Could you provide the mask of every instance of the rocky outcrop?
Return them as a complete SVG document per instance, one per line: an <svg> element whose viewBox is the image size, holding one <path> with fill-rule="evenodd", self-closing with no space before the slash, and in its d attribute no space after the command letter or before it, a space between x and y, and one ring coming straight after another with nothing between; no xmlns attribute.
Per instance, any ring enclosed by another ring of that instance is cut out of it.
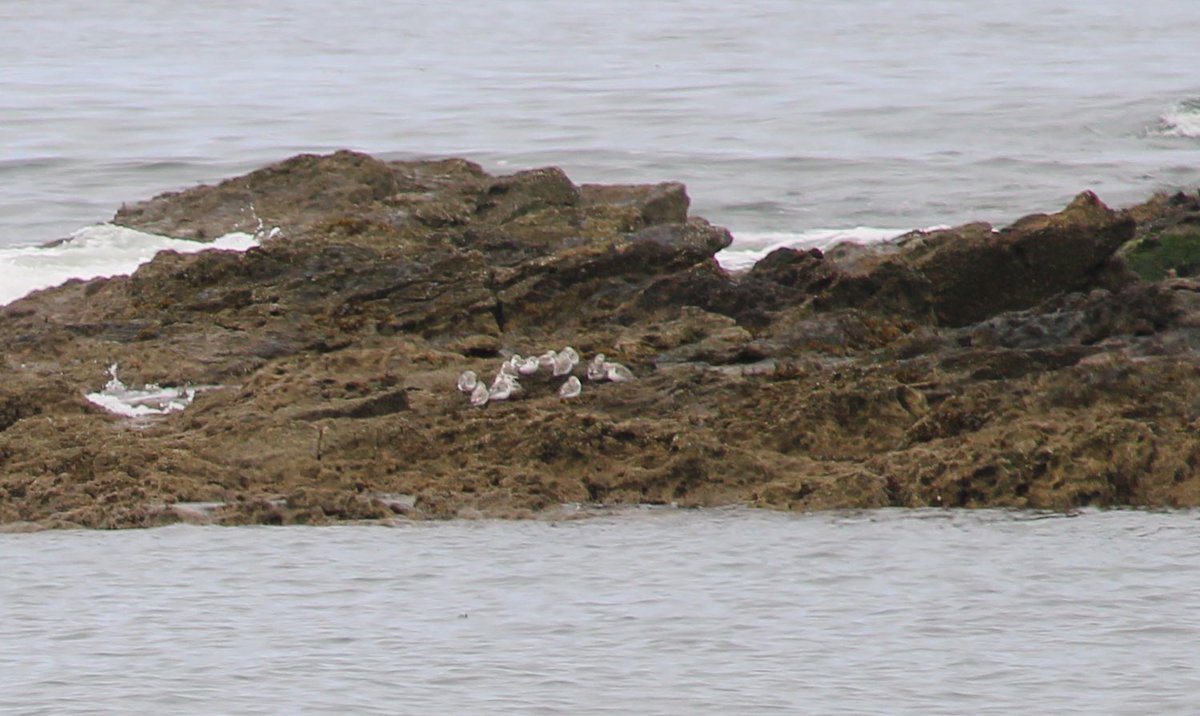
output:
<svg viewBox="0 0 1200 716"><path fill-rule="evenodd" d="M745 504L795 510L924 505L1066 509L1082 505L1200 506L1200 284L1182 275L1147 283L1128 270L1120 248L1187 224L1191 200L1165 199L1117 213L1085 193L1058 214L1030 216L1000 230L981 224L907 236L889 244L805 252L779 249L743 275L729 276L712 258L732 240L727 231L690 215L683 185L576 186L557 168L494 177L468 161L390 162L341 151L329 156L300 156L238 178L121 208L115 221L135 228L205 241L233 230L260 232L263 245L247 252L163 253L128 277L67 283L0 309L0 525L133 527L187 520L227 524L532 515L569 503ZM515 399L474 408L454 384L466 368L490 379L505 357L569 346L628 365L637 381L585 383L581 397L563 400L546 373L527 377ZM112 416L83 398L104 386L113 363L125 383L204 387L185 410L143 421Z"/></svg>
<svg viewBox="0 0 1200 716"><path fill-rule="evenodd" d="M1155 281L1170 278L1187 278L1200 276L1200 193L1188 194L1180 192L1170 196L1159 194L1147 202L1131 209L1129 213L1138 219L1138 228L1135 239L1122 247L1121 254L1130 268L1144 280Z"/></svg>
<svg viewBox="0 0 1200 716"><path fill-rule="evenodd" d="M1113 257L1114 252L1133 237L1136 223L1129 214L1115 212L1104 206L1094 194L1086 191L1058 214L1028 216L1000 230L981 222L950 229L907 234L888 247L840 246L826 256L817 251L802 253L787 249L777 250L749 271L749 280L764 279L794 290L791 297L812 298L818 306L855 308L908 316L949 326L965 326L1006 311L1030 308L1057 294L1099 286L1118 288L1135 280Z"/></svg>

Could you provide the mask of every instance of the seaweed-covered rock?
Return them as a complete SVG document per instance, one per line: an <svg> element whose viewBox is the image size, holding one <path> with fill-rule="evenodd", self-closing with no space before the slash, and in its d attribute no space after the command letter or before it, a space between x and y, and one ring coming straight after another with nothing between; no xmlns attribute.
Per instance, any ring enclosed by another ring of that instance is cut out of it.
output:
<svg viewBox="0 0 1200 716"><path fill-rule="evenodd" d="M531 516L568 502L742 504L783 509L935 505L1067 508L1080 505L1200 506L1200 286L1179 267L1168 282L1138 283L1113 253L1137 231L1138 241L1160 240L1190 225L1193 199L1163 198L1119 214L1085 193L1059 214L1030 216L999 232L979 223L866 247L843 245L824 253L777 250L744 275L730 276L713 259L732 240L728 232L688 213L688 196L680 183L579 187L555 167L493 177L468 160L388 162L353 152L299 156L225 182L168 194L119 210L116 223L203 241L234 230L257 233L264 241L249 252L162 253L128 277L71 282L0 307L0 526L139 527L178 521L281 524L466 515ZM477 407L455 385L465 370L487 384L512 355L536 356L568 346L582 353L577 376L598 352L629 369L614 383L602 371L572 399L558 397L562 380L544 369L522 377L508 398ZM191 388L194 401L184 410L140 420L113 416L84 397L104 387L112 364L125 384Z"/></svg>
<svg viewBox="0 0 1200 716"><path fill-rule="evenodd" d="M1144 280L1155 281L1167 278L1182 278L1200 275L1200 194L1186 194L1181 192L1170 196L1159 195L1129 211L1138 221L1138 229L1134 240L1122 247L1121 253L1131 270Z"/></svg>

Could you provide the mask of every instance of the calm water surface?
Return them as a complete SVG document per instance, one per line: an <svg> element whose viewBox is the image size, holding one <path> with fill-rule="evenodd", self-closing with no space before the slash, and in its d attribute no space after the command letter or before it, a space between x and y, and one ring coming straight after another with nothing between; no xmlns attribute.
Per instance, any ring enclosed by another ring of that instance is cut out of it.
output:
<svg viewBox="0 0 1200 716"><path fill-rule="evenodd" d="M1200 689L1200 549L1198 513L1090 512L1073 518L1008 512L890 511L800 516L737 510L688 512L642 510L570 522L457 522L397 528L174 528L116 533L78 531L0 536L0 712L57 714L106 712L239 713L871 713L951 714L978 713L1135 714L1192 712Z"/></svg>

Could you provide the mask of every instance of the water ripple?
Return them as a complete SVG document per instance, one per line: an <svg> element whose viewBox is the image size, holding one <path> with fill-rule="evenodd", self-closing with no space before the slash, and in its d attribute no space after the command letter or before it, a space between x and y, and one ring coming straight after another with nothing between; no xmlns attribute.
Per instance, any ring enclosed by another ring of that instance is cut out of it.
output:
<svg viewBox="0 0 1200 716"><path fill-rule="evenodd" d="M434 524L413 529L343 528L175 528L123 533L76 532L0 536L7 577L0 583L0 710L77 714L99 710L250 713L315 712L699 713L829 711L876 713L1009 713L1026 708L1068 714L1178 711L1200 687L1193 654L1200 632L1200 591L1194 575L1196 512L1088 512L1067 520L1021 512L884 511L805 516L725 510L636 512L559 524L495 522Z"/></svg>

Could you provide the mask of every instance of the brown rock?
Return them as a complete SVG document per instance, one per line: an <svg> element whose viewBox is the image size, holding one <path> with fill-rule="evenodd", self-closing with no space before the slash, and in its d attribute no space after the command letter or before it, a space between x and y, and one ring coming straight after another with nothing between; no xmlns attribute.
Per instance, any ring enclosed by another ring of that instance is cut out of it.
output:
<svg viewBox="0 0 1200 716"><path fill-rule="evenodd" d="M779 250L741 277L727 276L712 256L731 241L729 232L687 215L687 196L681 184L577 187L557 168L493 177L467 161L389 162L343 151L326 157L300 156L212 187L197 187L121 209L118 222L193 239L280 226L280 234L247 253L161 254L129 277L73 283L31 295L0 310L0 529L145 527L177 521L272 524L546 514L567 502L746 505L795 510L941 505L1068 509L1081 505L1200 506L1200 284L1183 277L1160 283L1132 283L1110 257L1138 222L1166 222L1167 205L1117 215L1086 193L1057 215L1028 217L999 232L975 224L871 247L839 246L827 253ZM472 408L454 382L468 368L488 382L511 352L533 355L568 345L625 363L636 382L587 382L579 398L558 399L559 377L528 375L514 399ZM202 386L193 404L181 412L136 422L107 414L83 398L104 385L114 362L127 385Z"/></svg>
<svg viewBox="0 0 1200 716"><path fill-rule="evenodd" d="M901 256L906 265L921 274L933 289L933 310L940 323L953 326L967 325L1006 311L1032 307L1055 294L1082 290L1094 285L1113 253L1133 236L1135 224L1132 218L1109 210L1092 192L1082 193L1060 214L1029 216L996 233L983 223L911 237L901 245Z"/></svg>
<svg viewBox="0 0 1200 716"><path fill-rule="evenodd" d="M676 182L667 182L654 185L607 185L585 184L580 187L582 201L589 206L631 208L635 210L640 224L637 228L662 224L684 224L687 220L690 201L683 184Z"/></svg>

